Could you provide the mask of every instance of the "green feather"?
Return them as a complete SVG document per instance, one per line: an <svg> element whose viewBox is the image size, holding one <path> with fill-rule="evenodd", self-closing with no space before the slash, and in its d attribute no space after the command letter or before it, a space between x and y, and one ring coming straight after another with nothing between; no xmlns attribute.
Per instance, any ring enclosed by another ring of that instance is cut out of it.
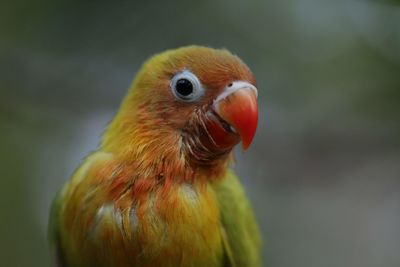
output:
<svg viewBox="0 0 400 267"><path fill-rule="evenodd" d="M229 171L226 178L213 186L220 206L221 218L221 222L223 229L223 243L225 251L225 267L239 267L243 266L250 267L257 267L261 266L261 261L260 252L261 244L260 233L250 204L247 198L240 182L233 172Z"/></svg>
<svg viewBox="0 0 400 267"><path fill-rule="evenodd" d="M48 230L48 234L51 252L51 266L58 267L66 267L63 259L62 252L60 246L60 237L59 224L60 210L63 200L63 190L60 190L57 194L54 200L53 200L50 212Z"/></svg>

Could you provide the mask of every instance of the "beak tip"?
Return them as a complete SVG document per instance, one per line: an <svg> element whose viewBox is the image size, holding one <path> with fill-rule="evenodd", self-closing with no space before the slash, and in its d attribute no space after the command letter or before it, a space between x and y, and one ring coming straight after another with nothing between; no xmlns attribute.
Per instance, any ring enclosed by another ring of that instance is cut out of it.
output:
<svg viewBox="0 0 400 267"><path fill-rule="evenodd" d="M251 138L246 137L248 138L244 137L246 136L242 136L242 149L243 151L247 151L249 148L253 140L254 135L252 135Z"/></svg>
<svg viewBox="0 0 400 267"><path fill-rule="evenodd" d="M248 144L242 143L242 151L245 152L248 150L250 144Z"/></svg>

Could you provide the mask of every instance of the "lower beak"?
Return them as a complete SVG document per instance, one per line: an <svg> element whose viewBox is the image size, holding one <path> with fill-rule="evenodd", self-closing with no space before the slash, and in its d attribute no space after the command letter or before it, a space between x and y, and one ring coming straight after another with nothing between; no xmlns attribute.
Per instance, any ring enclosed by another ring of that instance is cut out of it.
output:
<svg viewBox="0 0 400 267"><path fill-rule="evenodd" d="M256 131L258 119L257 90L254 86L246 82L235 82L229 87L217 98L213 104L214 112L224 121L229 124L231 132L240 136L242 143L243 150L247 150L253 139Z"/></svg>

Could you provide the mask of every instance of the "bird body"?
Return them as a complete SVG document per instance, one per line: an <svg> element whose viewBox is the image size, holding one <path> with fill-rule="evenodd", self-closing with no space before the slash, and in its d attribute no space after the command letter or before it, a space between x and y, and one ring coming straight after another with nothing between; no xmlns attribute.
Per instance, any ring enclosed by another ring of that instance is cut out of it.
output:
<svg viewBox="0 0 400 267"><path fill-rule="evenodd" d="M223 50L192 46L165 52L150 59L138 74L118 113L106 131L98 150L87 157L59 193L53 204L50 225L50 233L55 246L56 262L61 267L126 267L130 266L157 267L195 267L260 266L259 250L260 246L259 233L251 208L240 183L232 171L228 167L232 157L231 148L241 140L246 148L253 138L257 121L256 115L254 78L249 70L238 58ZM242 104L232 108L232 103Z"/></svg>

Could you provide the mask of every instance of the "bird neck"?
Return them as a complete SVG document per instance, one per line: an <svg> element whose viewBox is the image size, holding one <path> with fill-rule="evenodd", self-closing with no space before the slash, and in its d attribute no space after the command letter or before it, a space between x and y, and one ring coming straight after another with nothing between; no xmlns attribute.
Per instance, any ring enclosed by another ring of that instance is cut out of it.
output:
<svg viewBox="0 0 400 267"><path fill-rule="evenodd" d="M180 182L186 182L200 181L209 182L215 180L223 176L232 158L230 151L226 151L214 158L210 157L208 160L200 161L192 153L194 149L188 149L187 138L172 128L162 120L158 120L150 115L144 106L136 105L137 109L131 109L132 105L125 107L123 106L109 126L103 137L100 149L106 152L112 153L122 164L132 167L135 173L130 179L136 179L135 177L145 177L148 179L170 179Z"/></svg>

